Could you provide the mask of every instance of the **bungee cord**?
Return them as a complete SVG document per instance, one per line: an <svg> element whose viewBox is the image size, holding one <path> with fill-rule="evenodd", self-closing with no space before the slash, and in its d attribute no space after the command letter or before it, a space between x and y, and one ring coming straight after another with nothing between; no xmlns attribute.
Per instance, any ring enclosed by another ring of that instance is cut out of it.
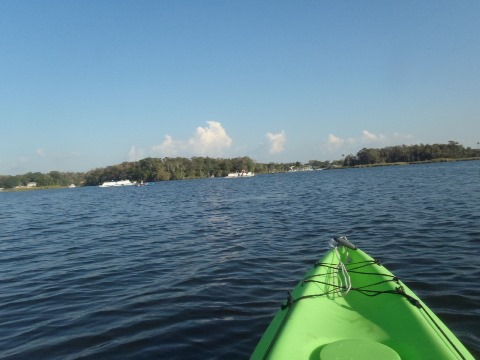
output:
<svg viewBox="0 0 480 360"><path fill-rule="evenodd" d="M339 287L340 293L344 296L346 296L351 289L352 286L350 277L345 265L342 260L338 250L338 244L333 247L333 249L338 261L338 264L335 268L334 273L334 277L339 280L341 286ZM343 276L339 276L338 269L340 268ZM348 250L346 250L347 254L347 260L348 258Z"/></svg>

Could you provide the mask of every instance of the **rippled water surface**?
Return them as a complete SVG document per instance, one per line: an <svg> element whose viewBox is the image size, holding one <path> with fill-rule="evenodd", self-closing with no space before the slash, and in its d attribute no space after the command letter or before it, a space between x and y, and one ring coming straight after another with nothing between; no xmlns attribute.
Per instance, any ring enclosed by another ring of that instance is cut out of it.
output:
<svg viewBox="0 0 480 360"><path fill-rule="evenodd" d="M315 261L327 250L327 244L332 235L345 234L358 246L380 260L414 290L451 328L476 357L480 357L480 161L456 163L264 175L246 179L215 179L163 182L150 187L100 188L96 187L0 194L0 358L70 359L91 358L245 359L249 356L286 294Z"/></svg>

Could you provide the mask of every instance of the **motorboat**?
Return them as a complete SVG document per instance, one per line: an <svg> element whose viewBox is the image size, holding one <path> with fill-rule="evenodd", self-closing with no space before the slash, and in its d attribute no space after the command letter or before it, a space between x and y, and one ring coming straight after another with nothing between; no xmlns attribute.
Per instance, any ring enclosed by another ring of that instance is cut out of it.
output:
<svg viewBox="0 0 480 360"><path fill-rule="evenodd" d="M105 182L101 185L98 186L100 187L115 187L126 186L130 186L134 185L134 183L128 180L123 180L119 181L109 181Z"/></svg>
<svg viewBox="0 0 480 360"><path fill-rule="evenodd" d="M255 174L251 172L247 172L244 170L240 171L242 172L229 173L226 177L227 178L240 178L251 177L255 176Z"/></svg>

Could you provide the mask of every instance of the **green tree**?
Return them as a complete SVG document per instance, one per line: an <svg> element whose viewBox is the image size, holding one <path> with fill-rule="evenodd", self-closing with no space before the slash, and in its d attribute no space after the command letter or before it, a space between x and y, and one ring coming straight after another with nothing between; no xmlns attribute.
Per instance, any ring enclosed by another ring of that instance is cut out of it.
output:
<svg viewBox="0 0 480 360"><path fill-rule="evenodd" d="M380 151L377 149L370 149L364 148L357 153L357 158L358 164L366 165L369 164L376 164L381 163L383 159L382 159Z"/></svg>

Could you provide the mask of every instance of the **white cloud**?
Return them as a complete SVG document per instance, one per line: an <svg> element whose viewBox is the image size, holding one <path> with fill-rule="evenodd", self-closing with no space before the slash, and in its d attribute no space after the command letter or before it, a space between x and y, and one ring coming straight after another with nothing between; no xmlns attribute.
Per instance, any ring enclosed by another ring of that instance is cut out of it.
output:
<svg viewBox="0 0 480 360"><path fill-rule="evenodd" d="M128 161L137 161L143 159L145 156L144 150L142 149L137 149L135 145L133 145L130 149L129 153L128 154Z"/></svg>
<svg viewBox="0 0 480 360"><path fill-rule="evenodd" d="M329 153L337 155L343 153L356 153L363 147L369 146L370 147L382 147L408 143L410 143L415 138L411 135L401 134L397 132L390 136L382 134L376 134L366 130L363 130L359 136L351 137L345 139L332 134L329 134L327 139L323 146Z"/></svg>
<svg viewBox="0 0 480 360"><path fill-rule="evenodd" d="M410 142L414 140L414 136L410 134L404 134L396 132L393 134L393 138L396 139L397 139L400 141Z"/></svg>
<svg viewBox="0 0 480 360"><path fill-rule="evenodd" d="M377 135L374 134L367 131L368 130L364 130L363 129L362 134L363 139L369 140L373 140L377 139Z"/></svg>
<svg viewBox="0 0 480 360"><path fill-rule="evenodd" d="M284 147L286 140L286 136L284 131L282 130L281 132L277 133L267 133L266 136L270 144L270 148L269 151L271 154L275 154L280 153L284 151Z"/></svg>
<svg viewBox="0 0 480 360"><path fill-rule="evenodd" d="M365 130L362 131L362 136L360 140L360 141L364 142L368 142L381 141L386 139L386 136L382 134L378 134L378 135Z"/></svg>
<svg viewBox="0 0 480 360"><path fill-rule="evenodd" d="M182 143L181 141L172 140L174 139L169 135L165 135L164 140L161 144L156 145L152 147L153 151L160 154L164 156L174 156L185 147Z"/></svg>
<svg viewBox="0 0 480 360"><path fill-rule="evenodd" d="M328 139L328 144L332 145L333 146L341 146L339 145L343 144L344 140L332 134L329 134Z"/></svg>
<svg viewBox="0 0 480 360"><path fill-rule="evenodd" d="M332 153L336 151L343 146L341 145L346 141L332 134L329 134L328 136L326 145L327 151Z"/></svg>
<svg viewBox="0 0 480 360"><path fill-rule="evenodd" d="M165 135L164 141L160 144L153 146L152 150L162 156L174 156L182 154L187 155L202 155L219 156L232 145L232 140L219 122L212 121L208 121L206 127L198 127L193 137L185 141L173 139L170 135Z"/></svg>
<svg viewBox="0 0 480 360"><path fill-rule="evenodd" d="M219 122L211 121L207 121L208 127L203 128L198 126L195 136L188 141L188 145L189 144L193 153L202 155L213 154L220 154L223 150L228 148L231 146L232 140L228 135L225 130Z"/></svg>

